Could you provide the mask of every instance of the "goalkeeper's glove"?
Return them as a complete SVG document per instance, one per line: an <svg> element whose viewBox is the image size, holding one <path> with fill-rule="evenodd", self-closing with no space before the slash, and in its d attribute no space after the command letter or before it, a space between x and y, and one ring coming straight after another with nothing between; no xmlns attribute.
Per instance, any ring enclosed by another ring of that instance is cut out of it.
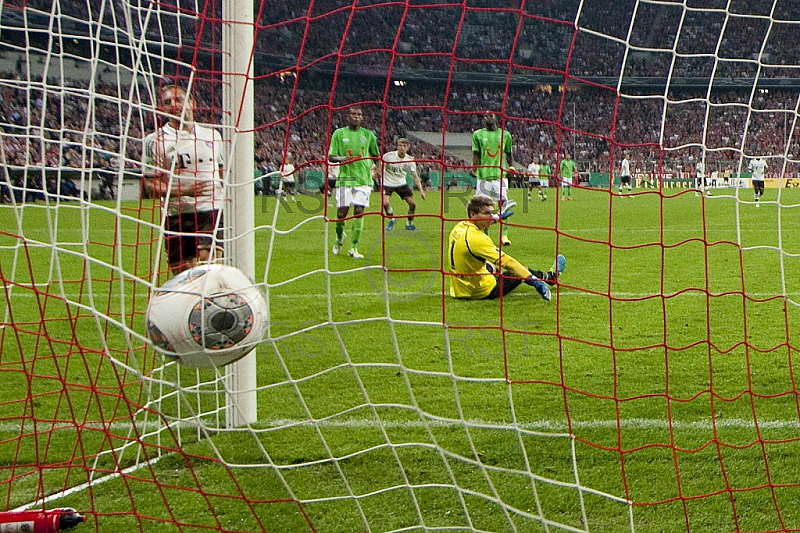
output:
<svg viewBox="0 0 800 533"><path fill-rule="evenodd" d="M544 282L538 279L531 275L523 282L534 288L544 300L549 301L551 300L551 291Z"/></svg>
<svg viewBox="0 0 800 533"><path fill-rule="evenodd" d="M512 211L504 211L499 214L494 214L492 217L494 221L506 220L508 218L514 214L514 212Z"/></svg>

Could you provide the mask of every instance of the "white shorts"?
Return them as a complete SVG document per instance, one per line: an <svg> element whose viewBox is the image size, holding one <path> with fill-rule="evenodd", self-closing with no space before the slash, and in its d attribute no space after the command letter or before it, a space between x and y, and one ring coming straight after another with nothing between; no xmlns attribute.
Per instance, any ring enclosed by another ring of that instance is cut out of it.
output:
<svg viewBox="0 0 800 533"><path fill-rule="evenodd" d="M337 187L334 193L336 200L337 208L348 207L352 205L365 207L369 207L369 200L372 190L372 186L366 185L361 186L346 187Z"/></svg>
<svg viewBox="0 0 800 533"><path fill-rule="evenodd" d="M571 177L561 177L560 179L564 185L568 186L572 186L573 184L573 178Z"/></svg>
<svg viewBox="0 0 800 533"><path fill-rule="evenodd" d="M503 201L507 200L508 181L506 177L501 180L497 179L493 180L477 179L476 184L476 194L482 194L490 197L497 202L502 199Z"/></svg>

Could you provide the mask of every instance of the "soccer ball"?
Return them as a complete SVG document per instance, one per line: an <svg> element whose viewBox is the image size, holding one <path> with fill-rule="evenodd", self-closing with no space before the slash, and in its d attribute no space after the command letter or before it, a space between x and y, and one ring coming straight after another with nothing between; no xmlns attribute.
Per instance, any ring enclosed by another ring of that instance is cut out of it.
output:
<svg viewBox="0 0 800 533"><path fill-rule="evenodd" d="M188 367L210 367L223 366L239 359L251 351L262 339L266 331L268 314L267 304L261 292L250 278L237 268L225 265L211 264L189 269L173 277L152 293L146 313L147 335L157 352Z"/></svg>

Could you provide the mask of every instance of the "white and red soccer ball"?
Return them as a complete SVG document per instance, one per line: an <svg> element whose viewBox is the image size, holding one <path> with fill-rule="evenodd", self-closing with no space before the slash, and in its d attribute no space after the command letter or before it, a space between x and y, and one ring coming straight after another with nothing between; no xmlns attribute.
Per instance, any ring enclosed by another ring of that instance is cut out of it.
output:
<svg viewBox="0 0 800 533"><path fill-rule="evenodd" d="M268 318L268 307L261 291L249 277L235 267L216 264L209 264L195 267L176 275L153 292L146 313L147 335L158 353L187 367L213 367L224 366L241 358L255 348L265 335Z"/></svg>

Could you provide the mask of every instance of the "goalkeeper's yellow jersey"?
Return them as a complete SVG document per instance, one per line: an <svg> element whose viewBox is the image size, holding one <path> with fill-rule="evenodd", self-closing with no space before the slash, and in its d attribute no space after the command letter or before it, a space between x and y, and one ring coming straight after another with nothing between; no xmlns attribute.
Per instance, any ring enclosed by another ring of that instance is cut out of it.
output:
<svg viewBox="0 0 800 533"><path fill-rule="evenodd" d="M510 256L501 253L494 244L491 238L469 221L461 221L452 230L449 237L448 256L450 287L450 295L457 298L479 299L486 298L498 282L495 277L486 267L487 262L491 263L497 270L501 269L515 276L526 278L530 276L530 271Z"/></svg>

